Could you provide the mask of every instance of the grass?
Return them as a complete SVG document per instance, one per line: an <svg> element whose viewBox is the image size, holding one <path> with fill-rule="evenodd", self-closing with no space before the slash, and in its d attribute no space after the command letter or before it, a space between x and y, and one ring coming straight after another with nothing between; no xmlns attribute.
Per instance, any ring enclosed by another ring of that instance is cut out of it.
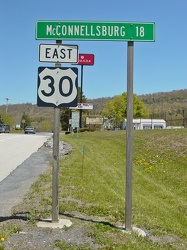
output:
<svg viewBox="0 0 187 250"><path fill-rule="evenodd" d="M69 244L64 242L58 241L56 241L55 244L55 246L61 249L76 250L90 250L90 247L85 245L81 245L77 246L73 245L70 243Z"/></svg>
<svg viewBox="0 0 187 250"><path fill-rule="evenodd" d="M134 131L133 138L133 224L145 230L152 236L157 237L157 243L135 237L135 242L141 245L140 249L169 249L174 249L175 244L186 247L187 231L187 204L186 199L187 189L186 185L187 151L187 130L165 130L143 131ZM61 190L60 195L62 202L60 206L61 213L71 213L75 214L78 212L83 215L92 216L97 216L114 225L124 225L125 217L124 211L125 207L125 142L126 138L125 131L82 133L77 137L72 137L70 134L62 138L73 146L73 152L68 158L64 158L61 162L60 179ZM170 237L171 242L163 243L164 236ZM110 236L111 246L115 243L115 237ZM81 150L85 145L84 158ZM131 246L126 249L139 249L139 248ZM102 244L106 245L104 238ZM161 245L158 248L158 241ZM174 239L175 243L171 243Z"/></svg>
<svg viewBox="0 0 187 250"><path fill-rule="evenodd" d="M125 221L125 198L126 144L126 131L85 132L73 137L71 134L62 136L60 139L72 145L73 150L68 156L60 160L59 185L59 208L60 216L69 216L74 220L79 218L79 228L83 222L88 222L83 225L86 235L92 238L93 242L103 249L119 249L142 250L153 249L157 250L164 249L187 249L187 203L186 199L187 191L186 181L187 157L187 129L179 130L167 130L133 131L133 195L132 224L146 231L148 236L144 238L140 237L135 233L127 234L118 229L123 226ZM33 185L28 199L31 204L31 217L38 218L49 215L51 211L51 172L41 176L40 180ZM57 241L55 246L61 249L92 249L85 245L76 246L71 244L67 246L68 243Z"/></svg>
<svg viewBox="0 0 187 250"><path fill-rule="evenodd" d="M62 160L61 165L62 165L61 172L60 183L64 184L66 181L66 189L62 191L62 196L67 197L73 197L78 201L83 204L79 206L80 212L84 212L90 215L118 217L118 213L124 209L124 189L125 185L124 181L125 175L125 147L123 153L121 150L125 145L123 140L117 141L117 136L114 143L114 137L108 136L111 133L99 133L95 132L91 134L87 133L82 134L77 138L72 139L69 135L68 141L73 147L73 152L69 157ZM84 159L81 151L85 145ZM114 180L113 176L116 176L116 181ZM114 150L112 144L116 146ZM65 163L65 169L62 167Z"/></svg>
<svg viewBox="0 0 187 250"><path fill-rule="evenodd" d="M4 246L1 243L2 243L12 235L16 233L19 233L21 231L21 227L20 229L17 225L13 224L11 225L4 225L0 227L0 246L0 250L4 250Z"/></svg>

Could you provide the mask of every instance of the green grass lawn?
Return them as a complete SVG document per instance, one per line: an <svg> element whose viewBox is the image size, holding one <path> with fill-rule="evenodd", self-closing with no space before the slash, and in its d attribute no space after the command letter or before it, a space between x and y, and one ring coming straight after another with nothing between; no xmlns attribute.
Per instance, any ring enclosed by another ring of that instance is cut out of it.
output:
<svg viewBox="0 0 187 250"><path fill-rule="evenodd" d="M119 231L113 229L113 237L109 236L108 240L100 240L102 244L109 247L116 244L116 249L168 249L187 248L187 188L186 184L187 156L187 129L181 130L168 130L134 131L133 136L133 208L132 212L133 216L132 221L133 225L138 227L146 231L150 237L146 238L142 238L134 236L122 236L127 239L118 243L118 237ZM80 133L78 136L66 135L61 138L72 145L73 150L69 157L62 159L60 163L60 196L62 201L60 205L60 213L77 214L84 216L97 217L115 226L122 226L125 221L125 192L126 152L126 131L106 131L104 132ZM80 152L85 146L85 152ZM96 241L102 236L97 236Z"/></svg>
<svg viewBox="0 0 187 250"><path fill-rule="evenodd" d="M83 132L76 135L61 135L61 140L72 145L72 152L66 157L60 160L59 165L59 213L61 217L68 216L73 222L73 226L79 227L84 229L88 236L92 237L93 241L101 249L108 249L148 250L153 249L157 250L164 249L187 249L187 187L186 183L187 157L187 129L179 130L153 130L133 131L133 192L132 225L142 229L147 233L147 237L143 238L138 236L135 232L128 234L119 229L125 224L125 191L126 185L125 181L126 167L126 131ZM32 204L30 217L36 216L33 211L37 208L37 215L42 217L51 215L51 172L41 176L40 180L33 185L28 200ZM55 246L59 249L92 249L87 246L68 246L63 242L58 241ZM40 196L40 202L36 207L35 200L39 200Z"/></svg>

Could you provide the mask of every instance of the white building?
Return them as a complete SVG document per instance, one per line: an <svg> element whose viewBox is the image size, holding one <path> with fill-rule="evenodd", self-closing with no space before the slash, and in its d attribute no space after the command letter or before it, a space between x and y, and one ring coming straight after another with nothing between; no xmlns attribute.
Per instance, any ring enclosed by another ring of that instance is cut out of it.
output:
<svg viewBox="0 0 187 250"><path fill-rule="evenodd" d="M165 129L166 127L166 121L162 119L143 119L139 118L141 119L133 119L133 127L135 130L152 129ZM122 129L126 129L126 127L127 119L125 119L122 125Z"/></svg>

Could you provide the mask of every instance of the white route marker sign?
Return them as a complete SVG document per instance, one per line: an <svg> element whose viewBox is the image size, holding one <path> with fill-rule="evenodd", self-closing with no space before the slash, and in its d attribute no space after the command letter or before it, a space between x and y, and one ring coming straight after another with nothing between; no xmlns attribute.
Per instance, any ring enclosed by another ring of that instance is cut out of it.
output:
<svg viewBox="0 0 187 250"><path fill-rule="evenodd" d="M39 61L42 62L61 63L77 63L78 61L78 47L77 45L73 45L51 44L40 44L39 49Z"/></svg>
<svg viewBox="0 0 187 250"><path fill-rule="evenodd" d="M43 107L41 106L56 107L68 107L72 106L76 107L77 105L78 83L78 68L73 68L75 67L69 68L63 67L58 68L54 67L39 67L38 70L38 90L37 105Z"/></svg>

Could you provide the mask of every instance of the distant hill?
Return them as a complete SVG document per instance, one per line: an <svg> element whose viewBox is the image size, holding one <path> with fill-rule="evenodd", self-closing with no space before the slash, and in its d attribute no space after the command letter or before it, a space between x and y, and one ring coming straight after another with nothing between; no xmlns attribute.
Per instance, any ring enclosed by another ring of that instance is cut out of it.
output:
<svg viewBox="0 0 187 250"><path fill-rule="evenodd" d="M149 112L153 117L156 113L157 114L155 118L159 116L161 116L158 118L163 118L171 121L177 119L183 119L183 123L186 123L185 118L187 121L187 89L182 89L184 90L177 90L169 92L161 92L152 94L142 95L138 97L148 106Z"/></svg>
<svg viewBox="0 0 187 250"><path fill-rule="evenodd" d="M169 92L160 92L151 94L143 95L139 96L143 102L147 104L148 105L153 104L155 103L159 105L160 104L162 105L164 103L172 104L179 103L182 105L183 105L187 104L187 89L182 89L184 90L176 90Z"/></svg>
<svg viewBox="0 0 187 250"><path fill-rule="evenodd" d="M53 115L53 108L45 107L39 107L30 103L24 103L22 104L9 104L8 109L8 113L14 118L15 122L15 124L20 124L22 116L24 112L30 116L32 122L33 121L42 119L42 117L52 117ZM5 111L6 109L6 105L2 105L1 107L0 105L0 110Z"/></svg>
<svg viewBox="0 0 187 250"><path fill-rule="evenodd" d="M180 119L187 118L187 89L177 90L169 92L162 92L150 94L142 95L137 96L146 104L148 108L150 113L150 117L157 118L164 118L167 120L172 120L180 118ZM28 114L33 122L37 122L41 121L44 117L51 120L53 119L53 113L54 109L47 107L39 107L30 103L23 104L9 104L8 108L8 112L11 114L15 121L15 124L19 124L22 116L24 112ZM88 113L94 115L100 115L103 109L106 102L111 100L115 97L102 97L95 99L87 99L87 103L93 103L94 109ZM1 105L0 110L6 111L6 105Z"/></svg>
<svg viewBox="0 0 187 250"><path fill-rule="evenodd" d="M91 99L87 99L88 104L89 103L93 103L93 110L91 111L89 112L94 115L98 115L101 114L101 113L104 108L105 103L112 100L115 97L101 97L103 98Z"/></svg>
<svg viewBox="0 0 187 250"><path fill-rule="evenodd" d="M177 90L169 92L162 92L150 94L142 95L137 96L145 103L148 108L150 112L155 111L165 112L172 111L174 112L178 110L187 110L187 89L182 89L184 90ZM100 113L103 108L105 103L111 100L115 97L105 97L107 98L102 98L92 99L88 100L88 102L93 103L94 109L94 113Z"/></svg>

